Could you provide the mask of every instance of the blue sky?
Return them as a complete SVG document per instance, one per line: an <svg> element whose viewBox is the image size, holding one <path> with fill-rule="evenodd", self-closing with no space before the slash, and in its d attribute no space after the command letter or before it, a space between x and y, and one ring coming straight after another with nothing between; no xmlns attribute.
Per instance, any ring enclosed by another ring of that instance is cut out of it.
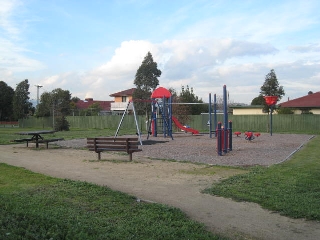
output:
<svg viewBox="0 0 320 240"><path fill-rule="evenodd" d="M231 102L250 104L252 99L259 95L260 88L271 69L275 70L279 82L284 88L286 94L282 101L303 96L309 91L320 92L320 1L316 0L261 1L247 0L200 0L196 1L180 0L89 0L0 0L0 79L15 89L16 84L29 78L31 99L36 99L37 85L42 85L40 93L58 88L71 91L72 95L81 98L91 97L97 100L111 100L110 94L133 87L135 73L149 50L162 73L159 79L161 87L172 87L179 93L183 85L192 87L196 95L208 102L208 93L222 95L222 87L226 84Z"/></svg>

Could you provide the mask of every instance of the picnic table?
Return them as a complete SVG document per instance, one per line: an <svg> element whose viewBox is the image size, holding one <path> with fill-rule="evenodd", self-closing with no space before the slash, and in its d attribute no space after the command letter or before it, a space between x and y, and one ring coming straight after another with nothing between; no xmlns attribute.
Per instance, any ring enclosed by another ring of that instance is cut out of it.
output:
<svg viewBox="0 0 320 240"><path fill-rule="evenodd" d="M28 146L28 142L31 141L36 143L36 148L40 147L39 146L39 143L46 143L48 149L48 143L51 142L56 141L63 140L63 138L45 139L44 138L42 135L47 134L51 134L55 132L54 130L39 130L35 131L32 131L20 132L15 133L19 135L24 135L33 136L30 138L18 139L12 140L15 142L27 142L27 146Z"/></svg>

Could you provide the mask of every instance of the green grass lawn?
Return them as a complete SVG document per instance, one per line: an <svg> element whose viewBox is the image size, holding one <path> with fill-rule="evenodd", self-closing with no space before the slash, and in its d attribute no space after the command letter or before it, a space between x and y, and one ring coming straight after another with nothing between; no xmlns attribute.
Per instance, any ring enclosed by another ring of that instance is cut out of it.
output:
<svg viewBox="0 0 320 240"><path fill-rule="evenodd" d="M279 212L284 215L294 218L305 218L311 220L320 220L320 137L316 135L303 149L298 152L289 160L281 164L275 165L268 167L253 167L249 173L244 174L231 177L217 184L212 185L212 187L203 192L230 198L239 201L248 201L255 202L270 210Z"/></svg>
<svg viewBox="0 0 320 240"><path fill-rule="evenodd" d="M206 231L204 225L190 220L178 209L159 204L154 204L139 202L132 196L115 191L105 187L84 182L58 179L39 174L23 169L0 163L0 239L109 239L226 239Z"/></svg>

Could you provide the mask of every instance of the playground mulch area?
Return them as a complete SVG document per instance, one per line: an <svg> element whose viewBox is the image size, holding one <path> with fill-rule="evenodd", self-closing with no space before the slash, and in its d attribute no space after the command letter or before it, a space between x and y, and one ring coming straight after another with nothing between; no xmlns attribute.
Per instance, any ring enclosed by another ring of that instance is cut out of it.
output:
<svg viewBox="0 0 320 240"><path fill-rule="evenodd" d="M190 133L173 133L173 141L170 136L165 138L160 133L157 137L149 136L148 140L146 135L142 135L143 146L141 146L142 152L133 153L133 158L145 157L153 159L158 159L184 161L199 163L203 163L215 165L236 166L241 166L260 165L267 166L285 161L296 151L304 145L313 136L304 134L274 134L271 136L267 133L263 133L251 141L245 140L243 133L238 137L233 135L232 142L232 151L229 151L221 156L217 155L217 141L213 134L211 139L209 134L203 134L193 135ZM67 147L85 147L86 143L86 139L77 139L73 140L59 142L59 145Z"/></svg>

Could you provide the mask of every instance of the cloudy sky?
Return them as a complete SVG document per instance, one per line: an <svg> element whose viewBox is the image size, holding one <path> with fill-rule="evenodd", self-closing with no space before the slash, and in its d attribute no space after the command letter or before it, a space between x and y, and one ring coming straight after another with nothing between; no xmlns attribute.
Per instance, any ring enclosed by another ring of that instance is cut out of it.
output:
<svg viewBox="0 0 320 240"><path fill-rule="evenodd" d="M230 101L249 104L253 98L259 95L260 88L271 69L275 70L279 82L284 88L286 94L282 101L303 96L310 90L314 92L320 91L320 0L270 0L266 1L242 0L92 0L0 0L0 79L15 89L17 83L28 78L30 85L31 99L36 99L37 91L36 85L42 85L40 93L58 88L71 91L72 95L81 98L91 97L97 100L112 100L110 94L134 87L133 81L137 70L149 50L162 73L159 79L161 87L173 87L179 94L182 86L191 86L195 94L207 102L209 93L222 95L222 85L227 85Z"/></svg>

